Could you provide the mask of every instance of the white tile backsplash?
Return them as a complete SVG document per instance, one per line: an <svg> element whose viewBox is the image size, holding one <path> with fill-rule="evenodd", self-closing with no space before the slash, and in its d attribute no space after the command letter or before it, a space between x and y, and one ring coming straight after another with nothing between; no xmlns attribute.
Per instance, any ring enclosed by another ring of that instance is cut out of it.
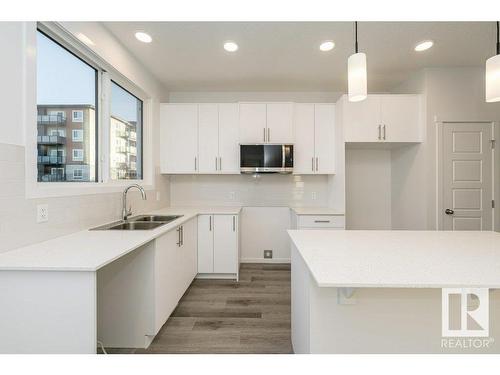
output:
<svg viewBox="0 0 500 375"><path fill-rule="evenodd" d="M13 145L0 143L0 252L24 246L57 237L119 219L121 208L121 193L112 193L41 199L26 199L25 195L24 158L25 150L23 146ZM138 191L129 191L130 201L135 213L151 211L169 205L169 180L168 176L156 175L155 180L155 191L148 191L148 200L143 202ZM49 221L44 223L36 223L36 205L46 202L49 206ZM156 201L156 191L161 191L161 199Z"/></svg>
<svg viewBox="0 0 500 375"><path fill-rule="evenodd" d="M233 205L260 207L285 206L323 207L328 205L328 176L323 176L264 174L257 178L252 175L179 175L171 176L170 181L171 206L197 206L216 205L220 206Z"/></svg>

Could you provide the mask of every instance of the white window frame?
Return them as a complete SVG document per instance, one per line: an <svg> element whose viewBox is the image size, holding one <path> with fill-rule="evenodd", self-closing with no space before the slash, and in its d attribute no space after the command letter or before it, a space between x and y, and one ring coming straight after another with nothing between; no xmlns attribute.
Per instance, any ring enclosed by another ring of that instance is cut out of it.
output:
<svg viewBox="0 0 500 375"><path fill-rule="evenodd" d="M72 179L75 180L82 180L83 178L83 169L73 169L72 172ZM78 171L80 172L81 176L76 177L75 175L75 171L76 172Z"/></svg>
<svg viewBox="0 0 500 375"><path fill-rule="evenodd" d="M84 115L83 110L72 110L72 114L71 121L75 123L83 123L84 121ZM77 113L81 113L81 118L79 117L78 116L75 120L75 114Z"/></svg>
<svg viewBox="0 0 500 375"><path fill-rule="evenodd" d="M26 198L40 198L120 192L127 186L133 183L141 184L146 190L154 190L154 175L153 152L152 127L153 100L151 96L84 44L74 35L56 22L33 23L34 28L27 29L25 55L25 92L34 93L26 96L26 109L24 117L26 144L25 152L26 160ZM97 98L98 118L97 147L99 158L97 169L96 182L80 182L76 184L69 182L56 182L46 183L37 181L37 150L36 89L36 54L29 53L36 50L37 30L39 29L93 67L98 71L97 83L98 87ZM143 101L142 146L143 162L142 179L126 180L112 180L110 176L110 156L109 152L110 144L110 99L111 79Z"/></svg>
<svg viewBox="0 0 500 375"><path fill-rule="evenodd" d="M72 129L72 141L75 142L83 142L83 129ZM80 135L77 137L75 137L75 133Z"/></svg>
<svg viewBox="0 0 500 375"><path fill-rule="evenodd" d="M78 149L74 148L73 150L72 148L72 161L83 161L84 159L84 150L82 149ZM76 153L81 154L81 156L77 156L75 155Z"/></svg>

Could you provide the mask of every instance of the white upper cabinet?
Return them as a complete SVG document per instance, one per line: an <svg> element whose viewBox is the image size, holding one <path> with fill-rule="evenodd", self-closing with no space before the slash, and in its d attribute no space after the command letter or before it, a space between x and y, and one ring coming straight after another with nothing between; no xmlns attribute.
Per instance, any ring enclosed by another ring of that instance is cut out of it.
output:
<svg viewBox="0 0 500 375"><path fill-rule="evenodd" d="M239 133L239 105L236 103L232 103L228 104L219 104L219 160L218 173L236 174L240 174L240 155L239 144L240 140Z"/></svg>
<svg viewBox="0 0 500 375"><path fill-rule="evenodd" d="M296 104L294 117L295 121L294 165L294 174L335 174L335 106L332 104Z"/></svg>
<svg viewBox="0 0 500 375"><path fill-rule="evenodd" d="M423 137L422 132L423 125L422 120L421 96L417 95L368 95L367 99L361 102L352 103L347 100L347 95L342 98L344 141L349 142L422 142Z"/></svg>
<svg viewBox="0 0 500 375"><path fill-rule="evenodd" d="M293 103L240 103L240 143L244 144L249 143L293 143Z"/></svg>
<svg viewBox="0 0 500 375"><path fill-rule="evenodd" d="M198 107L199 118L198 116L198 129L199 139L198 143L199 167L198 173L216 173L218 169L219 129L219 113L217 104L200 104Z"/></svg>
<svg viewBox="0 0 500 375"><path fill-rule="evenodd" d="M161 119L160 124L160 128L161 146L160 150L161 158L161 173L197 173L198 167L198 105L194 104L161 104L160 115Z"/></svg>
<svg viewBox="0 0 500 375"><path fill-rule="evenodd" d="M267 126L266 143L293 143L293 103L267 103L267 112L266 116L267 120Z"/></svg>
<svg viewBox="0 0 500 375"><path fill-rule="evenodd" d="M240 143L244 144L249 143L264 143L267 135L266 104L260 103L240 103L239 110Z"/></svg>
<svg viewBox="0 0 500 375"><path fill-rule="evenodd" d="M161 104L161 172L175 174L228 174L232 173L239 174L239 120L238 111L239 107L237 103L230 103L226 104Z"/></svg>

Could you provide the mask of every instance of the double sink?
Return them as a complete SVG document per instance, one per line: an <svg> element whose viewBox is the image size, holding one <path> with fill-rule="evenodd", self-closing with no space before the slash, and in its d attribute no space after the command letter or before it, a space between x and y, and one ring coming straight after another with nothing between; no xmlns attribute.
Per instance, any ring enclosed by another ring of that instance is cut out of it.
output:
<svg viewBox="0 0 500 375"><path fill-rule="evenodd" d="M149 230L154 229L161 226L169 223L183 216L184 215L139 215L128 219L103 225L98 227L92 228L89 230Z"/></svg>

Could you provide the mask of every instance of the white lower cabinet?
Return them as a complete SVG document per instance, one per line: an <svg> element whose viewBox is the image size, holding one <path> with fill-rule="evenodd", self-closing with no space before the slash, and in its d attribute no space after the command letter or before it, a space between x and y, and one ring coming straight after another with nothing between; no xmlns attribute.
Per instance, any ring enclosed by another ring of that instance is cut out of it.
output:
<svg viewBox="0 0 500 375"><path fill-rule="evenodd" d="M199 277L212 277L216 278L223 277L233 277L238 278L239 266L239 244L238 215L200 215L198 218L198 273Z"/></svg>
<svg viewBox="0 0 500 375"><path fill-rule="evenodd" d="M152 335L156 334L166 321L175 308L178 302L195 277L197 272L197 240L196 219L194 218L175 229L156 239L155 252L155 294L154 325Z"/></svg>

